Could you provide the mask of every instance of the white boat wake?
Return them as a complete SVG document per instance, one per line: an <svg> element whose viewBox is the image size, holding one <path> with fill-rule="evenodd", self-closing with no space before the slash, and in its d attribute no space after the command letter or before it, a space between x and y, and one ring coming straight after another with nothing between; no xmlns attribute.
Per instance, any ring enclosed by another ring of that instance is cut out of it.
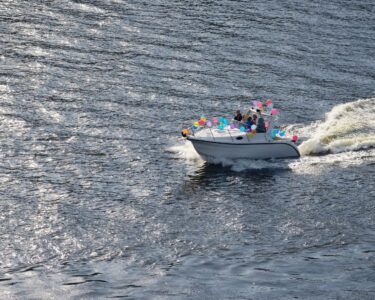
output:
<svg viewBox="0 0 375 300"><path fill-rule="evenodd" d="M335 106L330 112L326 114L326 119L322 122L318 122L300 129L300 134L304 135L308 138L298 147L302 155L308 155L334 153L339 153L343 152L361 150L375 147L375 98L369 99L362 99L357 101Z"/></svg>

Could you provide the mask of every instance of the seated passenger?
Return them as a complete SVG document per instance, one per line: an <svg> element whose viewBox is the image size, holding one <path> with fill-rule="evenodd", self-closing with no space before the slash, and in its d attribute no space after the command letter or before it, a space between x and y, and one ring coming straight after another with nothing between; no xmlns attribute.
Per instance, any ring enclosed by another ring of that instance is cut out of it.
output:
<svg viewBox="0 0 375 300"><path fill-rule="evenodd" d="M249 117L248 118L246 122L246 126L247 128L251 128L252 125L254 125L253 121L251 116Z"/></svg>
<svg viewBox="0 0 375 300"><path fill-rule="evenodd" d="M257 125L257 118L258 118L257 114L253 114L253 119L252 117L253 121L253 124Z"/></svg>
<svg viewBox="0 0 375 300"><path fill-rule="evenodd" d="M237 109L236 114L234 117L234 120L236 120L240 122L242 119L242 115L239 109L238 111Z"/></svg>
<svg viewBox="0 0 375 300"><path fill-rule="evenodd" d="M265 122L263 118L261 117L258 119L256 131L259 133L263 133L266 132Z"/></svg>

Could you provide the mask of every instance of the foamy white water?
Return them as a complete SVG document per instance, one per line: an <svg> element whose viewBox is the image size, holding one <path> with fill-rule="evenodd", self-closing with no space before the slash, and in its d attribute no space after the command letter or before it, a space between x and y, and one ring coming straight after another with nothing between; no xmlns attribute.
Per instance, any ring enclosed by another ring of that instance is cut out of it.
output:
<svg viewBox="0 0 375 300"><path fill-rule="evenodd" d="M310 137L298 147L302 155L320 154L329 153L336 153L348 151L354 151L362 149L367 149L375 146L375 97L368 99L361 99L356 101L335 106L331 111L327 113L324 121L313 124L302 129L304 134L310 134Z"/></svg>
<svg viewBox="0 0 375 300"><path fill-rule="evenodd" d="M167 151L171 152L176 154L179 158L194 161L202 161L201 157L199 155L195 150L191 142L187 141L188 140L183 140L177 145L172 146L167 149Z"/></svg>

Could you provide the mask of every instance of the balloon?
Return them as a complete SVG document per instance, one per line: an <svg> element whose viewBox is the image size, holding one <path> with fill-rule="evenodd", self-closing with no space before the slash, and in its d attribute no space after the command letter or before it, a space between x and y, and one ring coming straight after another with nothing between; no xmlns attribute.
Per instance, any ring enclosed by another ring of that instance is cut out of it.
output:
<svg viewBox="0 0 375 300"><path fill-rule="evenodd" d="M256 130L257 126L255 124L251 126L251 130L254 131L252 130Z"/></svg>
<svg viewBox="0 0 375 300"><path fill-rule="evenodd" d="M199 123L200 122L196 121L192 124L196 127L199 127Z"/></svg>
<svg viewBox="0 0 375 300"><path fill-rule="evenodd" d="M244 132L245 131L245 127L241 126L240 129L241 132Z"/></svg>
<svg viewBox="0 0 375 300"><path fill-rule="evenodd" d="M212 122L211 121L207 121L206 125L209 127L212 127Z"/></svg>
<svg viewBox="0 0 375 300"><path fill-rule="evenodd" d="M229 123L229 121L227 119L223 118L222 122L224 125L228 125Z"/></svg>
<svg viewBox="0 0 375 300"><path fill-rule="evenodd" d="M266 111L269 115L272 111L273 107L273 103L270 103L268 106L267 104Z"/></svg>
<svg viewBox="0 0 375 300"><path fill-rule="evenodd" d="M200 119L198 122L198 123L200 126L204 126L205 122L204 120Z"/></svg>
<svg viewBox="0 0 375 300"><path fill-rule="evenodd" d="M253 106L254 107L258 107L258 102L259 101L255 100L252 102Z"/></svg>
<svg viewBox="0 0 375 300"><path fill-rule="evenodd" d="M233 129L237 128L236 124L232 123L231 125L230 123L230 128Z"/></svg>
<svg viewBox="0 0 375 300"><path fill-rule="evenodd" d="M205 123L207 119L205 118L207 117L202 116L201 119L201 121L202 119Z"/></svg>
<svg viewBox="0 0 375 300"><path fill-rule="evenodd" d="M283 137L285 135L285 131L280 131L282 132L279 132L280 137Z"/></svg>
<svg viewBox="0 0 375 300"><path fill-rule="evenodd" d="M279 132L279 130L278 129L274 129L272 132L272 138L276 138L276 136Z"/></svg>
<svg viewBox="0 0 375 300"><path fill-rule="evenodd" d="M267 120L265 123L265 128L268 129L269 127L269 122Z"/></svg>
<svg viewBox="0 0 375 300"><path fill-rule="evenodd" d="M275 115L279 114L279 110L274 108L271 110L271 115Z"/></svg>
<svg viewBox="0 0 375 300"><path fill-rule="evenodd" d="M251 132L252 134L256 134L256 130L252 130Z"/></svg>
<svg viewBox="0 0 375 300"><path fill-rule="evenodd" d="M222 124L221 123L218 127L219 130L224 130L224 125Z"/></svg>
<svg viewBox="0 0 375 300"><path fill-rule="evenodd" d="M292 142L296 142L298 140L298 136L297 135L293 135L292 140Z"/></svg>
<svg viewBox="0 0 375 300"><path fill-rule="evenodd" d="M219 121L217 117L213 117L213 123L215 124L219 123Z"/></svg>
<svg viewBox="0 0 375 300"><path fill-rule="evenodd" d="M268 105L272 104L272 100L270 99L269 98L266 102L266 106L270 106Z"/></svg>
<svg viewBox="0 0 375 300"><path fill-rule="evenodd" d="M257 105L258 108L262 108L263 105L262 102L258 102Z"/></svg>

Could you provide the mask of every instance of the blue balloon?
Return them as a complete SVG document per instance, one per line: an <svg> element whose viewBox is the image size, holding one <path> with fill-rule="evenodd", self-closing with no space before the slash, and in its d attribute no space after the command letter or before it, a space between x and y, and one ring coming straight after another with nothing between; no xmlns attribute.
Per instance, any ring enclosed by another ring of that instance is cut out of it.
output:
<svg viewBox="0 0 375 300"><path fill-rule="evenodd" d="M240 129L241 132L244 132L245 131L245 127L241 126Z"/></svg>

